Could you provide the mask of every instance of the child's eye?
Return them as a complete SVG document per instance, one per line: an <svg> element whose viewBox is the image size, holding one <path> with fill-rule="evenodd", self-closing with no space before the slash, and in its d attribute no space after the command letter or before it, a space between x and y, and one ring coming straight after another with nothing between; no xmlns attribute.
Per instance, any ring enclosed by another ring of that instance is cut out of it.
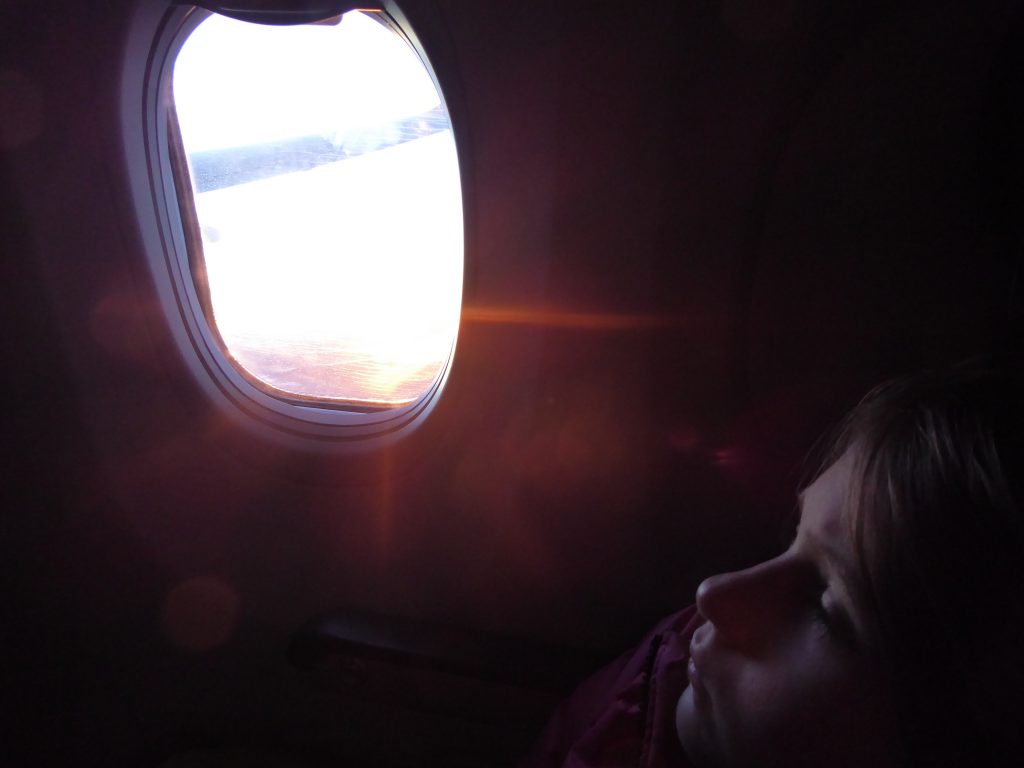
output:
<svg viewBox="0 0 1024 768"><path fill-rule="evenodd" d="M829 607L826 602L825 594L823 592L814 603L814 611L816 620L823 624L827 629L832 630L835 623Z"/></svg>
<svg viewBox="0 0 1024 768"><path fill-rule="evenodd" d="M814 620L818 623L832 636L844 643L853 643L854 636L852 626L827 589L818 594L814 602Z"/></svg>

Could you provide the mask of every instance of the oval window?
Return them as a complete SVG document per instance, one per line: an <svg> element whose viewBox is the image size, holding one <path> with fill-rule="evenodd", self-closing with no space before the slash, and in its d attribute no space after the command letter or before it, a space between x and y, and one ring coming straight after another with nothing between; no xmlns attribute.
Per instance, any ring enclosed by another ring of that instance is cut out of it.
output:
<svg viewBox="0 0 1024 768"><path fill-rule="evenodd" d="M459 171L453 134L443 98L424 62L384 12L352 11L330 23L284 27L258 25L212 15L199 24L182 45L173 66L171 131L175 120L189 174L179 173L178 193L186 229L192 233L188 259L204 312L229 362L259 389L283 399L333 407L386 408L410 404L429 391L446 369L454 349L461 307L463 256L463 216Z"/></svg>

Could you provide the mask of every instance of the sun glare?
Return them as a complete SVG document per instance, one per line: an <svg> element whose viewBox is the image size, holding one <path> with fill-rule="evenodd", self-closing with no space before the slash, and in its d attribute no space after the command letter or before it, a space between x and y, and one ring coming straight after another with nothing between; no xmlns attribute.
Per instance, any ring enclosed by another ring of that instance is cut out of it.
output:
<svg viewBox="0 0 1024 768"><path fill-rule="evenodd" d="M282 393L325 401L397 405L414 401L433 384L452 354L459 323L463 260L461 189L453 133L438 92L419 57L398 34L366 13L350 12L335 26L263 27L211 15L185 41L174 67L174 101L190 170L214 322L230 358L250 375Z"/></svg>

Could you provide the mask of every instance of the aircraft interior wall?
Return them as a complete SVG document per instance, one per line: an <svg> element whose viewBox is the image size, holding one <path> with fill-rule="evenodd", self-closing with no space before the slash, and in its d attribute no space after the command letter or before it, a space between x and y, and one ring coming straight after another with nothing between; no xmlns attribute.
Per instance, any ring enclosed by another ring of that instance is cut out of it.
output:
<svg viewBox="0 0 1024 768"><path fill-rule="evenodd" d="M509 764L531 735L546 698L518 725L465 725L462 711L412 714L388 701L369 704L299 677L288 659L289 643L308 619L344 608L565 648L606 659L631 645L656 618L688 603L701 578L771 553L786 525L809 446L871 385L889 375L961 359L1020 338L1021 80L1019 2L726 2L660 0L640 6L587 2L409 0L399 3L445 87L462 165L466 236L463 315L450 376L433 410L418 428L390 445L362 452L307 449L265 438L222 413L175 346L135 217L121 117L124 61L138 16L163 0L0 4L0 177L7 409L4 513L5 664L12 676L3 710L15 764L158 765L184 749L242 745L303 755L356 754L363 765L484 765L489 742L495 764ZM440 740L475 744L469 757L446 753ZM498 712L502 696L481 688L471 694ZM415 685L458 688L428 676Z"/></svg>

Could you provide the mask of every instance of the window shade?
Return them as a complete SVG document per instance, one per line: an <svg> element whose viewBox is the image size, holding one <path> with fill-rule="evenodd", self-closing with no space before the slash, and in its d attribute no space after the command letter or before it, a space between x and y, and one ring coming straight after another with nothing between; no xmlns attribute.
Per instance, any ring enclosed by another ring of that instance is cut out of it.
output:
<svg viewBox="0 0 1024 768"><path fill-rule="evenodd" d="M292 25L313 23L334 17L355 9L382 10L382 6L379 0L359 1L355 0L175 0L179 4L197 6L218 14L242 21L271 25Z"/></svg>

